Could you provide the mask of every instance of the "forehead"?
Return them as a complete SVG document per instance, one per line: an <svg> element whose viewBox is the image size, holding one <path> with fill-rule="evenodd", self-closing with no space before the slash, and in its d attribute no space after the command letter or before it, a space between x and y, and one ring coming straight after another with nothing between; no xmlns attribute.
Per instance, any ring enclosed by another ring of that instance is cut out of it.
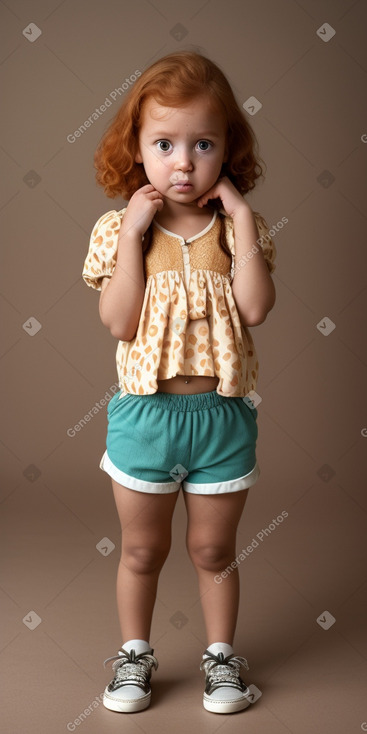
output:
<svg viewBox="0 0 367 734"><path fill-rule="evenodd" d="M169 130L179 129L183 126L193 128L206 128L209 130L217 130L219 134L226 128L227 124L225 113L217 103L207 95L203 95L194 99L179 107L171 107L159 104L157 100L151 97L144 101L141 118L141 128L148 128L154 130L163 128Z"/></svg>

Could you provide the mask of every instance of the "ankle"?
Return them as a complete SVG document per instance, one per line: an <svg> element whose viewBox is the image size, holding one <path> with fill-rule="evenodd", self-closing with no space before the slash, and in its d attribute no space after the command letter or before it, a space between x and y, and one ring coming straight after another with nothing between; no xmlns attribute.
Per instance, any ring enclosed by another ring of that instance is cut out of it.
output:
<svg viewBox="0 0 367 734"><path fill-rule="evenodd" d="M230 644L222 642L215 642L208 646L207 651L215 655L218 655L221 651L223 654L225 658L229 655L233 655L234 653L233 647Z"/></svg>
<svg viewBox="0 0 367 734"><path fill-rule="evenodd" d="M134 648L136 655L146 652L150 652L152 648L151 647L149 641L140 639L130 639L122 644L122 648L128 652L129 652Z"/></svg>

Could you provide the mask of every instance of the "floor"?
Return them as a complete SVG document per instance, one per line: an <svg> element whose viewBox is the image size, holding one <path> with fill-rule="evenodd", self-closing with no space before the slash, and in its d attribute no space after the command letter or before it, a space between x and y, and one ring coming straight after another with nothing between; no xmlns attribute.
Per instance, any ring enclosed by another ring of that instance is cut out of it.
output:
<svg viewBox="0 0 367 734"><path fill-rule="evenodd" d="M217 732L250 732L254 734L310 734L351 734L367 730L366 690L367 656L365 570L365 514L335 485L318 480L296 499L284 496L284 507L267 489L266 475L250 492L238 531L238 552L245 549L239 568L241 583L241 601L234 652L247 658L250 670L244 678L255 696L248 710L230 715L211 714L202 708L203 674L198 668L206 642L195 573L184 549L186 515L182 496L177 502L173 523L173 546L160 578L151 639L160 666L152 677L152 703L148 710L134 714L118 714L105 709L101 702L102 691L112 676L102 661L115 654L121 643L115 601L115 583L120 537L108 476L101 472L99 483L106 494L105 534L96 541L87 527L71 517L64 503L40 484L31 496L25 485L6 499L1 529L9 561L2 580L3 636L6 640L1 653L4 701L2 708L2 734L78 731L92 734L124 731L167 734L190 731Z"/></svg>

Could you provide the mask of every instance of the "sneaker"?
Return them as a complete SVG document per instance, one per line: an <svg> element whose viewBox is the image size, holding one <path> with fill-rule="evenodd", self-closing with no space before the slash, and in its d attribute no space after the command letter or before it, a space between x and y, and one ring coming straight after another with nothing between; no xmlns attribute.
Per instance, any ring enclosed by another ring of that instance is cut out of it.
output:
<svg viewBox="0 0 367 734"><path fill-rule="evenodd" d="M117 656L112 656L104 661L104 667L108 661L114 660L112 667L115 674L113 680L109 683L104 692L103 699L103 703L105 707L113 711L130 713L140 711L148 707L150 703L151 697L150 680L152 669L158 669L158 662L153 654L154 650L136 655L133 648L129 652L122 647Z"/></svg>
<svg viewBox="0 0 367 734"><path fill-rule="evenodd" d="M236 712L246 708L251 704L247 697L251 692L240 677L239 672L241 666L249 669L246 659L232 654L225 657L223 653L214 654L206 650L199 668L204 669L206 674L205 689L203 697L203 705L206 710L216 713L222 713L226 714Z"/></svg>

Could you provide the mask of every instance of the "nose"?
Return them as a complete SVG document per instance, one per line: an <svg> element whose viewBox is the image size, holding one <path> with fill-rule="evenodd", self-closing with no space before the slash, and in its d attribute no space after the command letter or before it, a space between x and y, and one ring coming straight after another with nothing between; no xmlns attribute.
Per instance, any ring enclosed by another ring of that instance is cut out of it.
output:
<svg viewBox="0 0 367 734"><path fill-rule="evenodd" d="M183 146L178 148L176 152L175 161L175 170L180 170L184 172L192 169L193 166L192 163L189 150Z"/></svg>

